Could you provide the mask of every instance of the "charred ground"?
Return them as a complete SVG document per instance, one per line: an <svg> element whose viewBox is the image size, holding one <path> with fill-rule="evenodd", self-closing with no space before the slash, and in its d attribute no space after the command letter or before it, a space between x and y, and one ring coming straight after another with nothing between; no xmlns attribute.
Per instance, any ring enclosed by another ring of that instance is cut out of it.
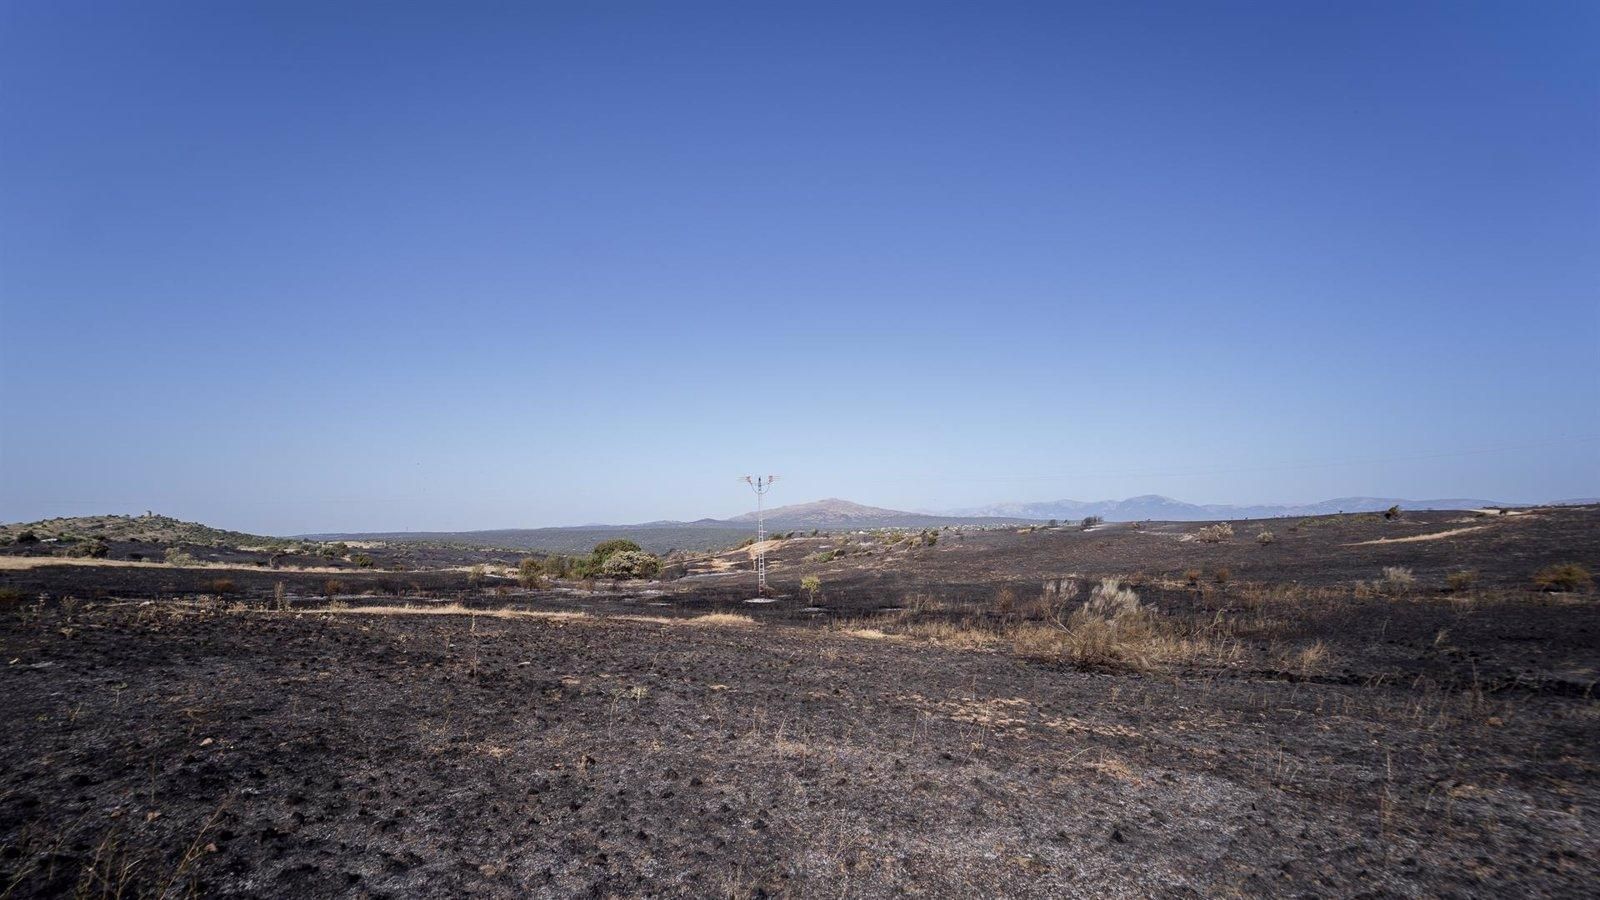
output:
<svg viewBox="0 0 1600 900"><path fill-rule="evenodd" d="M1594 832L1600 717L1592 692L1600 662L1600 607L1586 590L1545 590L1534 575L1562 563L1600 570L1600 510L1574 507L1508 515L1436 514L1236 523L1232 540L1202 543L1196 523L798 536L771 548L778 602L751 604L747 553L671 559L675 581L523 587L491 571L343 572L80 565L1 570L0 667L0 891L22 896L65 894L635 896L883 895L1003 896L1588 894L1600 872ZM1105 576L1121 576L1140 599L1116 646L1067 642L1070 617ZM222 571L235 583L221 596L205 589Z"/></svg>

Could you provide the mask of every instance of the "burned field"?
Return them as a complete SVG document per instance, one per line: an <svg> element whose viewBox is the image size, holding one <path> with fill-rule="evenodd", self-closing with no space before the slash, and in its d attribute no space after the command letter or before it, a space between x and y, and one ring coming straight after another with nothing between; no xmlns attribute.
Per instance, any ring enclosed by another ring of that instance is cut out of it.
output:
<svg viewBox="0 0 1600 900"><path fill-rule="evenodd" d="M189 577L178 570L59 565L0 573L11 594L0 616L0 895L707 896L1591 895L1600 871L1592 820L1600 794L1600 712L1592 693L1600 658L1600 606L1584 584L1535 584L1551 566L1600 563L1600 513L1590 507L1490 517L1422 513L1398 522L1339 516L1306 525L1235 523L1231 541L1186 540L1190 523L905 535L800 536L772 548L778 602L752 605L738 554L686 559L689 577L646 584L466 585L460 572L419 573L437 582L328 597L292 581L287 597L243 578L225 597L136 580Z"/></svg>

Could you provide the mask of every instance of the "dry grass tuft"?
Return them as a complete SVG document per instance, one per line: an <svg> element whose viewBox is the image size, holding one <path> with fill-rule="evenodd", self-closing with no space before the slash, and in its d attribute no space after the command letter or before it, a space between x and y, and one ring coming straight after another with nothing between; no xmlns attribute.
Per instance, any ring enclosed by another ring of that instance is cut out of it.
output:
<svg viewBox="0 0 1600 900"><path fill-rule="evenodd" d="M967 624L960 624L944 621L916 622L903 627L900 632L908 637L955 649L973 650L986 649L1000 645L1003 641L1002 637L994 631Z"/></svg>
<svg viewBox="0 0 1600 900"><path fill-rule="evenodd" d="M1329 655L1328 646L1321 640L1316 640L1311 644L1298 650L1290 658L1288 668L1303 676L1309 676L1321 671L1326 665Z"/></svg>
<svg viewBox="0 0 1600 900"><path fill-rule="evenodd" d="M889 640L899 637L875 628L859 627L846 627L839 630L840 634L862 639L873 640Z"/></svg>
<svg viewBox="0 0 1600 900"><path fill-rule="evenodd" d="M693 617L683 621L687 624L703 626L748 626L755 625L756 621L750 616L742 614L724 613L713 613Z"/></svg>
<svg viewBox="0 0 1600 900"><path fill-rule="evenodd" d="M1381 586L1384 590L1393 593L1397 593L1409 588L1415 584L1416 579L1410 568L1398 566L1383 567Z"/></svg>

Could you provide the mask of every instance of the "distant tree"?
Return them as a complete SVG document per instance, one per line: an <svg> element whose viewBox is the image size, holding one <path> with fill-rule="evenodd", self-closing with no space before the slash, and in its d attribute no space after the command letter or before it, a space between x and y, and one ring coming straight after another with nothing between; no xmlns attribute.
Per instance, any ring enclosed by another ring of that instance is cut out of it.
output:
<svg viewBox="0 0 1600 900"><path fill-rule="evenodd" d="M1401 514L1400 506L1396 504L1387 509L1383 514L1384 520L1394 520L1399 518Z"/></svg>
<svg viewBox="0 0 1600 900"><path fill-rule="evenodd" d="M1103 517L1096 515L1090 515L1081 520L1081 527L1086 530L1103 523Z"/></svg>
<svg viewBox="0 0 1600 900"><path fill-rule="evenodd" d="M1052 518L1047 523L1048 527L1054 528L1058 526L1058 519Z"/></svg>
<svg viewBox="0 0 1600 900"><path fill-rule="evenodd" d="M16 539L16 544L36 544L40 542L40 538L33 530L29 529L21 532Z"/></svg>

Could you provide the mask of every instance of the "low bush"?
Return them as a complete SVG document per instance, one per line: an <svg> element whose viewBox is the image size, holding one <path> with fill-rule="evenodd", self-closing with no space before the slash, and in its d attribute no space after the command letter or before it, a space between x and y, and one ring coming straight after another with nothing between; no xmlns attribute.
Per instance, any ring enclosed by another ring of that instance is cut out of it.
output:
<svg viewBox="0 0 1600 900"><path fill-rule="evenodd" d="M1193 535L1195 539L1205 543L1217 543L1229 541L1234 537L1234 531L1230 523L1219 523L1201 528Z"/></svg>
<svg viewBox="0 0 1600 900"><path fill-rule="evenodd" d="M1381 586L1392 592L1397 592L1408 588L1414 584L1416 580L1414 575L1409 568L1397 566L1383 567Z"/></svg>
<svg viewBox="0 0 1600 900"><path fill-rule="evenodd" d="M521 561L518 568L518 581L524 588L536 588L541 585L544 571L544 566L540 561L529 556Z"/></svg>
<svg viewBox="0 0 1600 900"><path fill-rule="evenodd" d="M1576 563L1547 566L1534 575L1534 583L1541 590L1553 592L1571 592L1592 590L1594 586L1593 578L1586 568Z"/></svg>
<svg viewBox="0 0 1600 900"><path fill-rule="evenodd" d="M660 560L654 555L638 550L620 550L609 555L604 561L601 567L601 574L608 578L650 578L660 571Z"/></svg>
<svg viewBox="0 0 1600 900"><path fill-rule="evenodd" d="M1138 614L1141 608L1136 591L1124 586L1120 578L1112 577L1104 579L1092 589L1082 608L1085 613L1104 618L1114 619Z"/></svg>
<svg viewBox="0 0 1600 900"><path fill-rule="evenodd" d="M811 605L815 604L816 597L822 586L820 578L814 575L806 575L801 580L801 588L807 592Z"/></svg>
<svg viewBox="0 0 1600 900"><path fill-rule="evenodd" d="M363 568L372 568L375 563L374 559L369 555L364 553L354 554L351 560L356 566Z"/></svg>
<svg viewBox="0 0 1600 900"><path fill-rule="evenodd" d="M1257 535L1256 540L1258 544L1264 546L1275 542L1275 535L1269 530L1263 530Z"/></svg>
<svg viewBox="0 0 1600 900"><path fill-rule="evenodd" d="M1453 592L1462 592L1468 590L1474 586L1478 576L1475 570L1462 570L1450 573L1446 577L1447 588Z"/></svg>

